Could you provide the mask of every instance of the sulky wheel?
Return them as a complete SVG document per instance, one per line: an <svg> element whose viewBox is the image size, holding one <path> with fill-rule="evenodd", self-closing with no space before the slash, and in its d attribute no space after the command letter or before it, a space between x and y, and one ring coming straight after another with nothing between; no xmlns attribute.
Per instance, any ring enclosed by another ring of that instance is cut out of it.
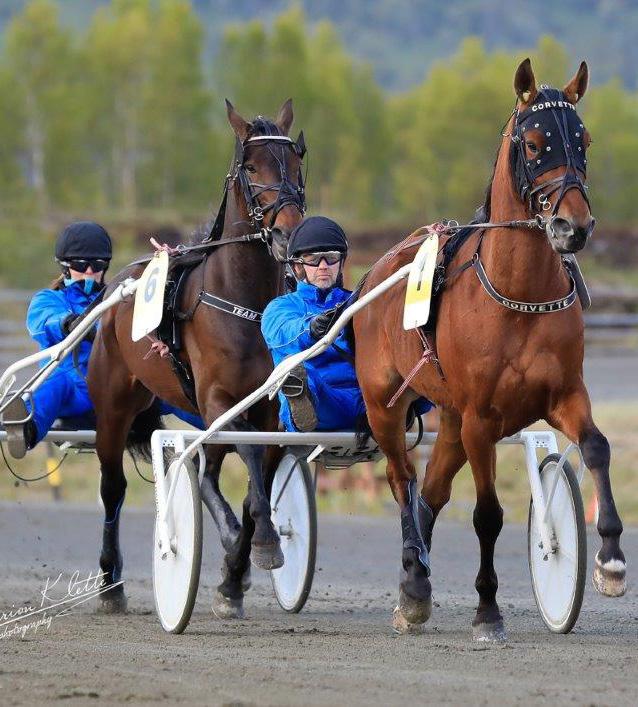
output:
<svg viewBox="0 0 638 707"><path fill-rule="evenodd" d="M193 609L198 589L202 554L202 508L198 477L192 462L187 459L179 472L177 484L169 512L171 518L170 527L172 528L171 549L162 557L158 541L158 518L156 513L154 538L153 563L153 586L156 610L162 626L166 631L177 634L183 632L189 622ZM176 472L176 460L173 460L165 477L168 489Z"/></svg>
<svg viewBox="0 0 638 707"><path fill-rule="evenodd" d="M548 515L550 533L557 543L554 551L543 546L538 524L534 512L533 499L530 503L528 523L528 557L534 596L543 621L553 633L568 633L572 629L578 617L582 603L586 576L586 526L582 499L577 478L570 464L566 461L560 470ZM556 475L561 455L551 453L542 462L539 469L544 498L548 501Z"/></svg>
<svg viewBox="0 0 638 707"><path fill-rule="evenodd" d="M289 450L284 455L275 473L271 493L272 520L279 535L284 556L284 563L282 567L271 571L271 577L275 594L280 605L285 611L296 613L302 609L311 589L315 568L317 537L317 518L314 485L309 466L304 457Z"/></svg>

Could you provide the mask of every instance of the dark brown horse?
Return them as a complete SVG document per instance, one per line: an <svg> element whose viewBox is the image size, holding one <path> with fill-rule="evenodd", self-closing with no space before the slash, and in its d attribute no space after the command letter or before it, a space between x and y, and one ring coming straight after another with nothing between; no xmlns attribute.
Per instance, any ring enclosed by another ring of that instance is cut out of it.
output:
<svg viewBox="0 0 638 707"><path fill-rule="evenodd" d="M387 456L387 478L401 510L403 545L399 608L395 625L418 624L428 620L431 605L428 554L434 521L450 497L453 477L467 460L471 465L477 496L473 519L480 546L480 566L476 582L480 602L473 623L475 638L491 641L506 636L496 597L498 584L493 562L494 546L502 526L503 513L495 490L495 443L542 418L579 445L594 479L600 506L598 530L603 540L594 571L594 583L599 592L612 597L625 592L625 560L618 541L623 528L613 500L609 475L610 445L593 422L589 397L583 381L583 318L580 302L567 306L575 296L560 256L583 248L594 224L583 182L589 136L573 108L586 92L589 70L584 62L562 92L537 85L528 59L518 67L514 83L518 103L503 135L486 204L486 217L493 223L510 222L508 227L474 231L453 258L439 302L435 339L441 369L429 364L423 366L393 408L386 405L425 350L416 331L403 331L401 320L406 287L396 287L355 316L356 366L374 436ZM440 406L440 430L425 475L421 495L417 497L415 470L406 453L404 428L407 406L420 394ZM364 286L364 293L414 258L416 247L398 248L374 266ZM493 287L509 305L490 296L477 275L481 264ZM518 302L546 303L550 299L558 302L531 313L519 307ZM417 231L405 245L420 239Z"/></svg>
<svg viewBox="0 0 638 707"><path fill-rule="evenodd" d="M122 560L119 544L119 517L127 486L121 460L131 429L146 432L146 439L159 424L157 399L202 416L207 425L263 382L272 370L271 356L260 334L257 312L261 312L270 300L283 293L285 251L290 230L301 220L305 207L301 163L305 151L302 134L296 142L287 137L293 118L291 101L285 102L274 123L259 116L251 123L245 121L227 101L228 118L236 137L236 153L227 176L223 202L211 236L201 246L207 257L189 273L178 307L186 315L181 330L182 344L177 361L149 354L149 340L131 341L133 302L124 302L105 314L91 354L88 382L97 417L97 451L101 466L101 496L106 510L100 564L108 584L121 580ZM266 467L275 463L260 447L238 446L236 450L249 468L249 484L241 526L219 489L221 461L230 448L207 446L207 466L202 485L202 496L218 527L226 554L222 580L213 607L218 616L239 616L242 612L243 591L249 584L250 553L256 566L271 570L284 564L279 539L270 519L270 504L264 480ZM277 402L262 401L225 429L244 430L277 430ZM102 595L104 610L121 611L127 606L122 584ZM144 267L136 264L121 272L112 285L126 277L139 277ZM192 383L192 395L174 372L176 367L186 371ZM222 300L238 306L230 312Z"/></svg>

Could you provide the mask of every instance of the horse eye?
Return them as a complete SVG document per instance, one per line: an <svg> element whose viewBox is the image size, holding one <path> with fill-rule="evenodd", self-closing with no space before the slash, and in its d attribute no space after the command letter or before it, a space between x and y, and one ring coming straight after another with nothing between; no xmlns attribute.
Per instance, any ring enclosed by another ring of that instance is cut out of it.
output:
<svg viewBox="0 0 638 707"><path fill-rule="evenodd" d="M246 171L250 173L254 173L256 172L256 168L251 164L246 164L245 167Z"/></svg>
<svg viewBox="0 0 638 707"><path fill-rule="evenodd" d="M535 143L531 142L532 141L528 141L525 143L527 148L534 154L538 153L538 148Z"/></svg>

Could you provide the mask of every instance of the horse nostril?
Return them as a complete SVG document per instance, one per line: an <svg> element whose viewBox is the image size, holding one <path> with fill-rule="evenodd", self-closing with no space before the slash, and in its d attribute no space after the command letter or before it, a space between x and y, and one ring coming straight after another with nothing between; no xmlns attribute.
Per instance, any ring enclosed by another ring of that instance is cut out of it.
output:
<svg viewBox="0 0 638 707"><path fill-rule="evenodd" d="M550 227L555 237L561 237L565 238L574 235L574 230L570 221L564 218L557 216L551 218Z"/></svg>

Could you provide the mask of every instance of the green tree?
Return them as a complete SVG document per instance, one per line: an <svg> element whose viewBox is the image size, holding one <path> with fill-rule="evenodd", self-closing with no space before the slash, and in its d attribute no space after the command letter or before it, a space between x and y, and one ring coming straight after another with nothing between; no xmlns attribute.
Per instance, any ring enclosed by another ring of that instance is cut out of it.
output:
<svg viewBox="0 0 638 707"><path fill-rule="evenodd" d="M210 127L211 94L205 85L202 67L203 29L189 2L185 0L162 0L153 23L153 37L150 50L148 79L145 85L143 113L145 155L141 176L145 202L152 204L160 204L165 207L203 205L211 192L213 177L218 177L218 173L211 174L211 165L218 161L215 136Z"/></svg>
<svg viewBox="0 0 638 707"><path fill-rule="evenodd" d="M91 88L90 103L92 107L93 145L107 202L112 201L129 213L134 212L138 204L138 170L143 157L144 126L143 115L148 81L151 74L151 48L153 44L151 0L113 0L112 4L97 11L85 41L86 62L91 76Z"/></svg>
<svg viewBox="0 0 638 707"><path fill-rule="evenodd" d="M593 213L600 221L616 224L638 223L638 202L635 195L636 169L638 162L638 95L625 91L619 81L614 80L603 86L592 88L583 99L582 116L593 141L587 155L588 180Z"/></svg>
<svg viewBox="0 0 638 707"><path fill-rule="evenodd" d="M26 137L23 127L24 123L23 106L18 105L15 100L14 82L12 77L5 67L0 66L0 104L2 108L0 115L0 160L0 213L5 217L13 211L16 201L22 198L26 188L20 167L20 156L24 150Z"/></svg>
<svg viewBox="0 0 638 707"><path fill-rule="evenodd" d="M12 86L12 102L15 106L14 115L24 122L21 128L14 128L14 132L20 133L28 185L35 193L40 211L44 212L50 204L52 193L59 195L67 188L58 181L74 164L73 158L77 156L74 147L78 122L69 107L74 103L74 87L72 79L72 68L75 57L70 35L60 26L57 7L51 0L33 0L12 21L6 30L6 69L5 78Z"/></svg>

